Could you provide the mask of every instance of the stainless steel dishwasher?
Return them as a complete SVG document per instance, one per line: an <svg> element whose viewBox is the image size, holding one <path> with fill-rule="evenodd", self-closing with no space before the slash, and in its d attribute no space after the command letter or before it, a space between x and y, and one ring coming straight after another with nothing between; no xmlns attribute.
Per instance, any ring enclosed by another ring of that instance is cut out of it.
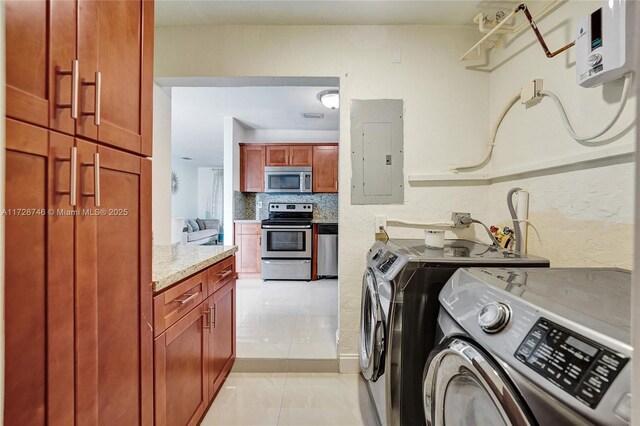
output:
<svg viewBox="0 0 640 426"><path fill-rule="evenodd" d="M318 277L336 277L338 274L338 224L318 224L318 250L317 271Z"/></svg>

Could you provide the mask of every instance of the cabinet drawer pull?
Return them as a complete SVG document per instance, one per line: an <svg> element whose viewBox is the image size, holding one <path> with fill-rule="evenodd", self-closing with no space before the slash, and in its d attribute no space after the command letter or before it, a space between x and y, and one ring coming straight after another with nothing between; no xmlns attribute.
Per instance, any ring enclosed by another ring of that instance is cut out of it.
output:
<svg viewBox="0 0 640 426"><path fill-rule="evenodd" d="M180 306L182 306L188 303L197 297L199 293L196 292L182 299L176 299L176 301L178 301Z"/></svg>
<svg viewBox="0 0 640 426"><path fill-rule="evenodd" d="M68 191L64 190L56 190L56 193L62 195L69 195L69 202L70 206L77 206L77 147L70 147L70 156L67 158L58 158L57 161L64 162L70 162L70 186Z"/></svg>
<svg viewBox="0 0 640 426"><path fill-rule="evenodd" d="M211 321L211 326L212 328L216 328L216 311L217 313L216 306L218 305L214 304L212 308L209 308L212 310Z"/></svg>
<svg viewBox="0 0 640 426"><path fill-rule="evenodd" d="M71 71L58 71L58 75L63 76L70 75L72 80L71 89L71 99L70 104L56 104L56 107L60 109L70 109L70 114L72 119L78 119L78 98L79 70L79 62L76 58L76 60L72 60L71 67Z"/></svg>
<svg viewBox="0 0 640 426"><path fill-rule="evenodd" d="M218 274L219 279L217 280L219 281L223 280L233 273L233 271L232 269L227 271L222 274Z"/></svg>
<svg viewBox="0 0 640 426"><path fill-rule="evenodd" d="M94 167L94 193L87 193L83 192L81 196L88 197L94 197L94 203L95 207L100 207L101 203L100 180L100 154L95 152L94 157L94 163L92 164L88 163L82 164L82 167Z"/></svg>
<svg viewBox="0 0 640 426"><path fill-rule="evenodd" d="M205 321L203 323L203 328L205 329L209 329L211 334L211 308L204 310L205 317ZM206 317L208 314L209 318L207 319Z"/></svg>
<svg viewBox="0 0 640 426"><path fill-rule="evenodd" d="M94 117L94 124L99 127L100 121L101 110L100 106L101 100L101 72L95 72L95 80L92 82L83 82L82 84L85 86L95 86L94 96L95 102L94 108L94 112L83 112L82 115Z"/></svg>

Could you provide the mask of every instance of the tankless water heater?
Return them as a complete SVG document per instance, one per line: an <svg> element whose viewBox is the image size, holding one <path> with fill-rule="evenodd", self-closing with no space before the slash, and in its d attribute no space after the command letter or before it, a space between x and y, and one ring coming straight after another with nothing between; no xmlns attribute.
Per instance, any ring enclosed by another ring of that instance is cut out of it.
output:
<svg viewBox="0 0 640 426"><path fill-rule="evenodd" d="M576 78L579 85L585 87L593 87L619 78L631 71L634 64L635 56L633 39L639 34L633 24L633 9L635 1L617 0L606 0L601 7L582 19L578 24L576 38Z"/></svg>

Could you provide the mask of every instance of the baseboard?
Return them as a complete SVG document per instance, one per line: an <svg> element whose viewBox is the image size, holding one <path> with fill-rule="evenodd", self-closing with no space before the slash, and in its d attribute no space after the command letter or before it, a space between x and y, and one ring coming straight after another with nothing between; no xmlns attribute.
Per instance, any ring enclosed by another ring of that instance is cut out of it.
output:
<svg viewBox="0 0 640 426"><path fill-rule="evenodd" d="M277 359L237 358L233 367L233 372L254 373L283 373L287 372L308 373L335 373L339 372L339 364L337 359Z"/></svg>
<svg viewBox="0 0 640 426"><path fill-rule="evenodd" d="M360 367L359 358L358 354L341 354L339 357L339 373L358 373L361 371Z"/></svg>

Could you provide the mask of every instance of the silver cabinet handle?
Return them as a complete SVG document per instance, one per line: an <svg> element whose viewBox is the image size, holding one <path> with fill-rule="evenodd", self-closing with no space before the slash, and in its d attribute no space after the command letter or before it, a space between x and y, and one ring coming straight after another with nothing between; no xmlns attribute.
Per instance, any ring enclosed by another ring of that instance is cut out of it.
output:
<svg viewBox="0 0 640 426"><path fill-rule="evenodd" d="M198 293L196 292L182 299L176 300L178 301L180 306L182 306L186 304L197 297L198 295Z"/></svg>
<svg viewBox="0 0 640 426"><path fill-rule="evenodd" d="M95 97L94 112L83 112L82 115L94 117L94 124L99 127L100 121L101 110L100 106L101 100L101 73L97 71L95 74L95 80L92 82L83 82L82 84L85 86L95 86L94 97Z"/></svg>
<svg viewBox="0 0 640 426"><path fill-rule="evenodd" d="M94 157L94 201L95 207L100 207L101 203L100 180L100 154L95 152Z"/></svg>
<svg viewBox="0 0 640 426"><path fill-rule="evenodd" d="M211 319L212 323L211 324L212 328L216 328L216 318L217 308L216 310L217 304L214 304L212 308L212 321Z"/></svg>
<svg viewBox="0 0 640 426"><path fill-rule="evenodd" d="M71 90L71 97L70 104L56 104L56 107L62 109L70 109L71 118L76 119L78 118L78 96L79 74L79 61L76 59L72 60L71 67L71 71L59 71L58 75L64 76L65 75L70 75L72 79Z"/></svg>
<svg viewBox="0 0 640 426"><path fill-rule="evenodd" d="M100 125L101 109L101 73L96 71L95 76L96 85L95 96L95 106L94 123L97 127Z"/></svg>
<svg viewBox="0 0 640 426"><path fill-rule="evenodd" d="M64 195L68 194L70 198L69 201L70 206L77 206L77 147L70 147L70 156L67 158L58 158L57 161L64 162L70 162L70 185L68 191L60 191L56 190L57 195L58 194Z"/></svg>
<svg viewBox="0 0 640 426"><path fill-rule="evenodd" d="M313 226L309 225L262 225L262 229L309 229Z"/></svg>
<svg viewBox="0 0 640 426"><path fill-rule="evenodd" d="M211 319L210 321L211 315L211 309L209 308L204 311L204 316L209 315L209 319L206 319L206 317L204 322L203 320L203 328L205 329L209 329L210 334L211 332Z"/></svg>
<svg viewBox="0 0 640 426"><path fill-rule="evenodd" d="M94 193L83 193L80 195L87 197L93 197L95 207L100 207L101 203L100 180L100 153L94 153L94 164L83 164L82 167L94 167Z"/></svg>

